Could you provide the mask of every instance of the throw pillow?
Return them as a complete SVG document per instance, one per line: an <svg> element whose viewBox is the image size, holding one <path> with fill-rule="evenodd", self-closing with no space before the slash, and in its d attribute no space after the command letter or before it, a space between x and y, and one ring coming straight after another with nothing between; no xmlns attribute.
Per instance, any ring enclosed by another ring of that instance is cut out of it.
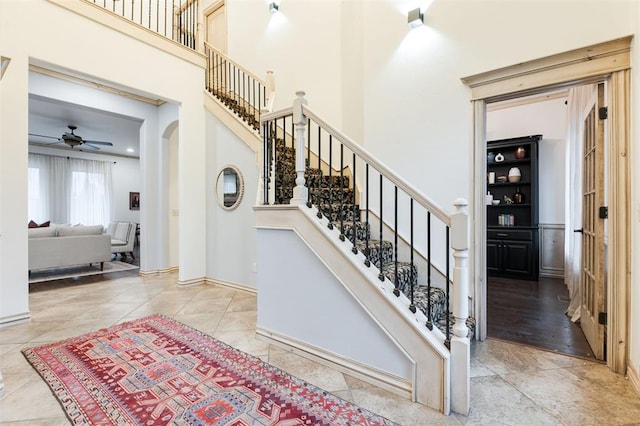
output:
<svg viewBox="0 0 640 426"><path fill-rule="evenodd" d="M28 228L37 228L39 227L37 223L35 221L31 220L28 224Z"/></svg>
<svg viewBox="0 0 640 426"><path fill-rule="evenodd" d="M42 228L43 227L49 227L50 225L50 221L47 221L42 223L38 226Z"/></svg>

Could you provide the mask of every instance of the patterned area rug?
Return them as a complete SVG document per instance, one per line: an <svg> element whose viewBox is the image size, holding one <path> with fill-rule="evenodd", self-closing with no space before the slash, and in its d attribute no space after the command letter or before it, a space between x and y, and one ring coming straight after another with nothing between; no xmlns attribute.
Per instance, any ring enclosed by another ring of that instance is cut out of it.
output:
<svg viewBox="0 0 640 426"><path fill-rule="evenodd" d="M391 421L371 413L286 373L252 356L231 347L201 332L161 315L154 315L55 343L24 349L23 354L49 385L74 424L168 425L395 425Z"/></svg>
<svg viewBox="0 0 640 426"><path fill-rule="evenodd" d="M125 262L117 261L105 262L102 272L100 269L99 262L91 265L81 265L70 267L45 269L32 272L29 278L29 283L34 283L69 278L83 276L95 275L113 272L117 272L135 269L140 267Z"/></svg>

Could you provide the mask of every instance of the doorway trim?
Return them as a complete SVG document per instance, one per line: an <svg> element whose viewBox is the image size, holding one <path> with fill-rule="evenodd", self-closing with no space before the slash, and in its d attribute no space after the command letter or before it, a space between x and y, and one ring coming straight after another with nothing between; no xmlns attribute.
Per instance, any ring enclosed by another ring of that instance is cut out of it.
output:
<svg viewBox="0 0 640 426"><path fill-rule="evenodd" d="M471 252L470 275L473 289L475 314L478 321L477 339L486 339L486 209L484 203L484 190L486 171L486 104L559 89L607 80L607 99L609 114L607 134L608 140L608 183L609 205L621 208L610 209L609 224L609 241L607 283L608 332L607 337L607 366L614 371L624 374L627 366L628 352L628 337L631 249L631 240L627 232L630 227L631 204L629 155L630 141L630 56L632 35L618 39L462 78L462 82L470 88L473 106L472 169L472 232L476 243Z"/></svg>

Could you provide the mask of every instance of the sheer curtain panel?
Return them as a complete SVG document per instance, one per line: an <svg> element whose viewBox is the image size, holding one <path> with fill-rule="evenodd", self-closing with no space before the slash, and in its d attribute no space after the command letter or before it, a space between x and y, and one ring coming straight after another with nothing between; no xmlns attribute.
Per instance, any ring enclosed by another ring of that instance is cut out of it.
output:
<svg viewBox="0 0 640 426"><path fill-rule="evenodd" d="M29 219L41 223L49 220L55 223L62 223L92 225L101 224L105 226L110 222L112 193L112 163L101 161L77 159L38 154L29 154Z"/></svg>

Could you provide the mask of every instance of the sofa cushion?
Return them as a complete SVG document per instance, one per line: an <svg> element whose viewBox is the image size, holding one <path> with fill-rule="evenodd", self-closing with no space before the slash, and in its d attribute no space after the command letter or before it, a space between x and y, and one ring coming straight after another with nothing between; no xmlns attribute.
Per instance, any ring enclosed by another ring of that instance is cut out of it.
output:
<svg viewBox="0 0 640 426"><path fill-rule="evenodd" d="M31 220L28 224L28 228L37 228L38 226L38 225L35 221Z"/></svg>
<svg viewBox="0 0 640 426"><path fill-rule="evenodd" d="M116 225L114 233L112 236L113 241L114 240L118 240L122 241L126 244L128 237L130 223L126 222L118 222Z"/></svg>
<svg viewBox="0 0 640 426"><path fill-rule="evenodd" d="M56 228L52 227L44 227L40 228L32 228L28 229L28 238L37 238L56 237Z"/></svg>
<svg viewBox="0 0 640 426"><path fill-rule="evenodd" d="M103 225L93 225L91 226L64 226L58 227L57 232L58 237L68 236L91 235L99 235L103 233Z"/></svg>

